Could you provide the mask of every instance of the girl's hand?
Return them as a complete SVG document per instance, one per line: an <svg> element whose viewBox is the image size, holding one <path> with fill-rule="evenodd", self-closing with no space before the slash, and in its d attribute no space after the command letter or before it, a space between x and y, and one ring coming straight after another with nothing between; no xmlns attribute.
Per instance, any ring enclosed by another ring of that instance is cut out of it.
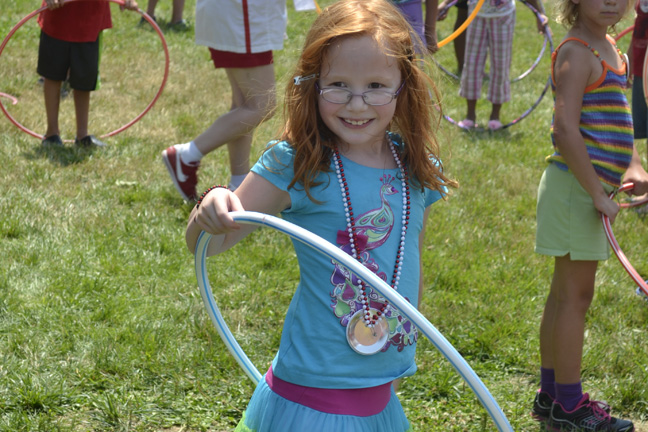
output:
<svg viewBox="0 0 648 432"><path fill-rule="evenodd" d="M619 211L619 205L614 201L605 195L602 196L594 200L594 204L597 210L601 213L606 215L609 219L610 223L614 223L615 218Z"/></svg>
<svg viewBox="0 0 648 432"><path fill-rule="evenodd" d="M624 183L632 182L634 184L634 188L628 192L633 195L641 196L648 193L648 175L644 169L640 167L636 169L632 166L627 170L623 180Z"/></svg>
<svg viewBox="0 0 648 432"><path fill-rule="evenodd" d="M48 9L53 10L59 8L63 6L63 1L61 0L46 0L46 4L48 8Z"/></svg>
<svg viewBox="0 0 648 432"><path fill-rule="evenodd" d="M124 0L124 6L119 8L122 10L125 9L134 10L138 10L138 5L136 1L137 0Z"/></svg>
<svg viewBox="0 0 648 432"><path fill-rule="evenodd" d="M628 193L634 195L641 196L648 193L648 172L646 172L641 163L641 159L638 154L636 146L633 149L633 153L631 162L623 177L623 183L628 183L630 182L634 184L634 189Z"/></svg>
<svg viewBox="0 0 648 432"><path fill-rule="evenodd" d="M240 229L240 226L233 220L229 214L230 211L245 211L238 197L232 192L224 188L216 188L208 193L203 199L199 207L195 210L193 220L197 224L200 229L213 235L222 234L234 231Z"/></svg>
<svg viewBox="0 0 648 432"><path fill-rule="evenodd" d="M547 27L549 21L547 16L542 13L539 13L536 20L537 28L539 33L544 34L545 30L545 27L549 32L551 36L551 29Z"/></svg>
<svg viewBox="0 0 648 432"><path fill-rule="evenodd" d="M449 8L447 8L447 4L446 1L441 2L438 7L437 17L437 21L442 21L446 18L448 14Z"/></svg>

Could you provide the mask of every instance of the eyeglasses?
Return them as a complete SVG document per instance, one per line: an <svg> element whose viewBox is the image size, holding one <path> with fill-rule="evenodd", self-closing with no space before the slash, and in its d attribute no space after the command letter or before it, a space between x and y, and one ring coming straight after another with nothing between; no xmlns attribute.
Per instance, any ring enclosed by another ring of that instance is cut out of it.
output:
<svg viewBox="0 0 648 432"><path fill-rule="evenodd" d="M315 87L319 95L328 102L336 104L348 104L354 96L361 96L365 104L373 106L378 106L387 105L399 95L404 86L405 82L404 81L395 93L388 92L383 90L369 90L360 94L353 94L350 90L342 88L334 88L320 89L319 84L315 82Z"/></svg>

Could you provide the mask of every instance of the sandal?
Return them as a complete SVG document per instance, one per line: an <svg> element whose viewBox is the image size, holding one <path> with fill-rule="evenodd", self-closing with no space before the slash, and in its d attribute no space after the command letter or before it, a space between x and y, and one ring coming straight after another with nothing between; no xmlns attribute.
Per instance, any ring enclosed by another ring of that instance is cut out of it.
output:
<svg viewBox="0 0 648 432"><path fill-rule="evenodd" d="M472 120L468 119L464 119L464 120L458 122L458 126L463 129L466 130L472 130L476 128L476 122Z"/></svg>
<svg viewBox="0 0 648 432"><path fill-rule="evenodd" d="M492 131L496 131L502 129L503 125L502 124L499 120L489 120L488 125L488 129Z"/></svg>

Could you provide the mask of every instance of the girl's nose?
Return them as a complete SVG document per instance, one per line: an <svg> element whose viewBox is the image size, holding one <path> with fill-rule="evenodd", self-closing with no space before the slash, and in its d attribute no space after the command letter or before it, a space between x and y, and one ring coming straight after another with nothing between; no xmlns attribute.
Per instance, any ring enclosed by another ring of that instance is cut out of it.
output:
<svg viewBox="0 0 648 432"><path fill-rule="evenodd" d="M347 104L347 107L355 111L362 110L366 109L368 106L365 102L362 94L352 94L351 98Z"/></svg>

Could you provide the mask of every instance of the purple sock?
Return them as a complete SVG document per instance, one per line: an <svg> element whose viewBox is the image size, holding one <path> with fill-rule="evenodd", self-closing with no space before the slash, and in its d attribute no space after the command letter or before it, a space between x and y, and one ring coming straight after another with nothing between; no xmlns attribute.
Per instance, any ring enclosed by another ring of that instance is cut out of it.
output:
<svg viewBox="0 0 648 432"><path fill-rule="evenodd" d="M566 411L573 411L583 397L582 387L581 382L571 384L564 384L556 383L556 401L559 402Z"/></svg>
<svg viewBox="0 0 648 432"><path fill-rule="evenodd" d="M555 380L554 369L547 369L540 367L541 380L540 382L541 386L540 391L549 394L554 400L556 396L555 384Z"/></svg>

